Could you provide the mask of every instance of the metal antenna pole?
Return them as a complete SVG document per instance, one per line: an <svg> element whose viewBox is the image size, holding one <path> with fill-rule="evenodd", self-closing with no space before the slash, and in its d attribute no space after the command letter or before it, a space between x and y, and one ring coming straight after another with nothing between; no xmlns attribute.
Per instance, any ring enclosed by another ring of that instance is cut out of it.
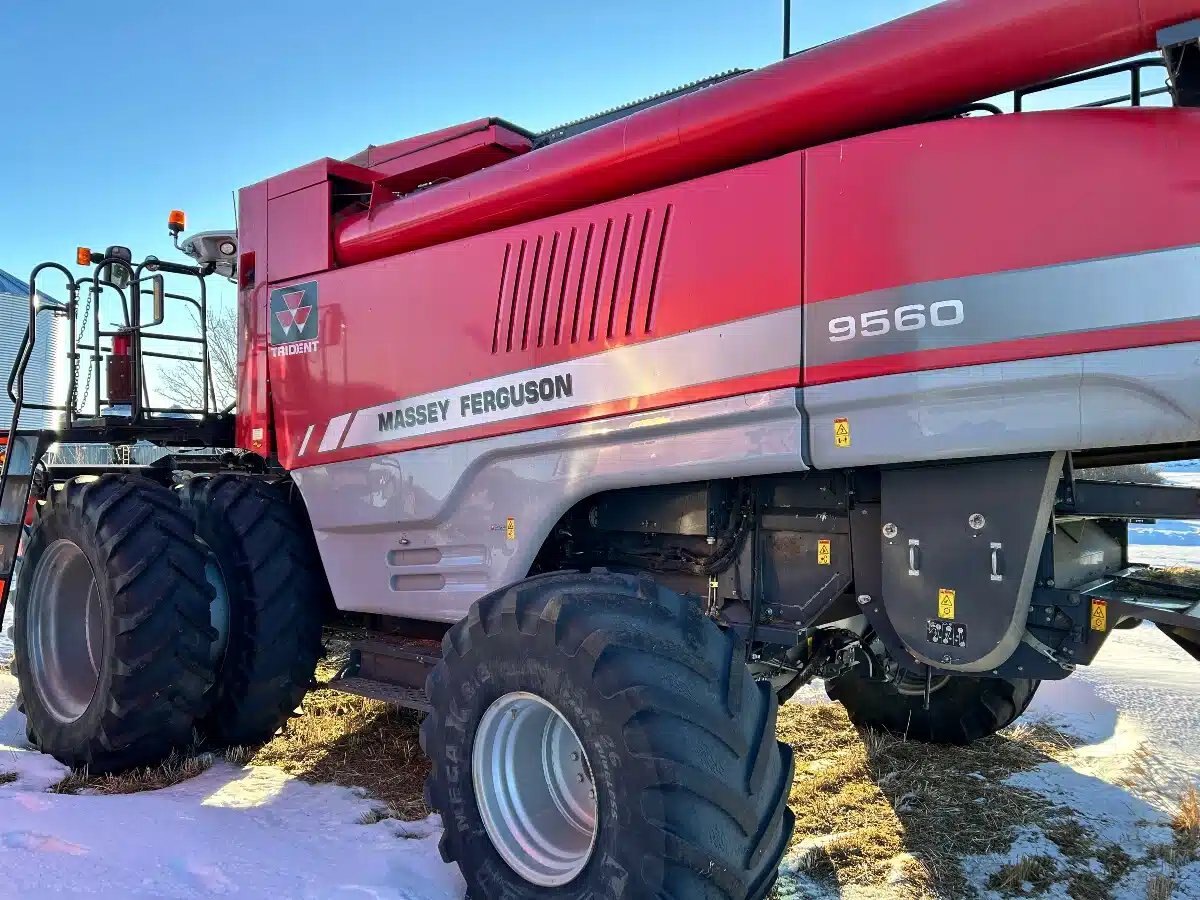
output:
<svg viewBox="0 0 1200 900"><path fill-rule="evenodd" d="M785 59L791 54L791 0L783 0L783 58Z"/></svg>

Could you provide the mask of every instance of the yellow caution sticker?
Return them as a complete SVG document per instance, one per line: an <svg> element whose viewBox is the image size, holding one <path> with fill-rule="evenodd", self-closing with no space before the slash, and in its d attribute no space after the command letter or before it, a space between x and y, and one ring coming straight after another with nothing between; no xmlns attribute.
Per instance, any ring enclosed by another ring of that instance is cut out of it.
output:
<svg viewBox="0 0 1200 900"><path fill-rule="evenodd" d="M1091 604L1090 623L1091 630L1099 632L1105 632L1108 630L1107 619L1108 605L1107 601L1098 599L1093 599Z"/></svg>
<svg viewBox="0 0 1200 900"><path fill-rule="evenodd" d="M506 540L511 541L516 540L516 532L515 517L507 517L505 530L506 536Z"/></svg>
<svg viewBox="0 0 1200 900"><path fill-rule="evenodd" d="M824 566L831 565L831 540L827 539L819 539L817 546L817 564Z"/></svg>
<svg viewBox="0 0 1200 900"><path fill-rule="evenodd" d="M847 418L835 418L833 424L834 438L835 446L841 448L851 447L851 437L850 424Z"/></svg>
<svg viewBox="0 0 1200 900"><path fill-rule="evenodd" d="M938 592L938 617L942 619L951 620L955 618L956 591L952 589L941 588Z"/></svg>

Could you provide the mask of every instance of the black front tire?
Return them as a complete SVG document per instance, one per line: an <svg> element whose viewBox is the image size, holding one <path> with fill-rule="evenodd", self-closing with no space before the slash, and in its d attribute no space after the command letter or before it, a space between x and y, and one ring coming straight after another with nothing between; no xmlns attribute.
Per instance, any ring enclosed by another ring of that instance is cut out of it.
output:
<svg viewBox="0 0 1200 900"><path fill-rule="evenodd" d="M441 815L445 829L441 845L443 858L460 864L472 897L514 900L525 898L714 898L756 900L768 894L795 823L787 802L794 769L791 749L775 740L776 697L749 676L742 643L703 616L694 604L644 578L599 572L540 576L482 598L443 641L443 657L426 686L433 709L421 727L421 743L433 763L425 799ZM581 741L591 765L599 814L595 846L584 868L570 882L558 887L534 886L508 866L492 844L478 808L472 777L472 747L479 720L495 700L513 692L536 693L561 711Z"/></svg>
<svg viewBox="0 0 1200 900"><path fill-rule="evenodd" d="M204 698L213 677L209 652L215 633L210 624L211 588L205 577L205 556L195 543L190 521L171 492L146 479L118 474L72 480L52 488L42 504L26 549L14 603L14 644L20 688L31 743L69 766L87 766L92 772L110 772L154 763L191 742L194 720L203 711ZM97 592L95 643L88 649L97 669L95 689L82 712L73 720L52 711L43 672L31 656L42 628L34 623L29 599L42 567L56 563L48 548L73 545L86 558Z"/></svg>
<svg viewBox="0 0 1200 900"><path fill-rule="evenodd" d="M328 588L310 532L280 488L257 478L228 474L191 478L184 487L186 503L193 516L196 534L209 548L220 572L228 607L227 644L218 664L208 711L199 726L206 739L218 745L252 745L268 741L297 709L313 680L316 665L322 654L321 633Z"/></svg>
<svg viewBox="0 0 1200 900"><path fill-rule="evenodd" d="M1040 682L1032 679L976 678L950 675L930 695L930 709L924 709L924 695L918 679L907 681L903 691L894 683L868 679L851 670L826 683L827 694L832 700L841 701L854 725L884 730L918 741L942 744L967 744L995 733L1015 721L1028 707Z"/></svg>

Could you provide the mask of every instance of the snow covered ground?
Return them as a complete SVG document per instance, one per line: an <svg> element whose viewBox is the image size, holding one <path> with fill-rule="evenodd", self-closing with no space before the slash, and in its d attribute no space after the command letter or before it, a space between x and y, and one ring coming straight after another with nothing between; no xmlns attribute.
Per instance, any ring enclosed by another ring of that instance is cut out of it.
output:
<svg viewBox="0 0 1200 900"><path fill-rule="evenodd" d="M6 672L0 678L0 772L17 774L16 780L0 788L0 897L39 897L185 898L227 895L249 897L396 900L462 900L464 886L456 868L442 863L436 849L440 829L436 819L409 824L386 820L368 826L357 822L374 804L350 789L327 785L309 785L268 767L240 768L222 762L181 785L150 793L110 796L51 794L45 788L61 779L67 770L49 757L28 749L24 735L24 718L15 708L16 681Z"/></svg>

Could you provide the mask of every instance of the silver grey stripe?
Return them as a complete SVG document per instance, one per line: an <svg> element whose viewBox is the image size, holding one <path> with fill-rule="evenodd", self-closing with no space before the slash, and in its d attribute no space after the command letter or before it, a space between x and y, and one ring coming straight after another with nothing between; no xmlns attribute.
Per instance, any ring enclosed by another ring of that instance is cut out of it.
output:
<svg viewBox="0 0 1200 900"><path fill-rule="evenodd" d="M794 307L775 312L700 330L596 353L590 356L456 386L357 411L341 446L348 448L443 432L562 410L652 395L678 389L800 366L802 308ZM531 404L486 410L470 407L473 396L524 382L570 377L571 394ZM436 421L405 427L382 430L379 419L406 409L436 404ZM327 434L320 451L334 449Z"/></svg>
<svg viewBox="0 0 1200 900"><path fill-rule="evenodd" d="M974 345L1031 337L1182 320L1200 316L1200 247L1195 246L1039 268L989 274L899 287L805 305L805 360L808 367L915 351ZM961 303L962 323L951 324L956 315L956 303ZM941 324L933 324L930 312L935 303ZM844 340L830 340L854 331L854 337Z"/></svg>
<svg viewBox="0 0 1200 900"><path fill-rule="evenodd" d="M297 454L298 456L302 456L306 451L313 433L315 425L310 424L306 430Z"/></svg>
<svg viewBox="0 0 1200 900"><path fill-rule="evenodd" d="M328 452L338 448L353 414L347 413L335 417L328 423L317 452Z"/></svg>

